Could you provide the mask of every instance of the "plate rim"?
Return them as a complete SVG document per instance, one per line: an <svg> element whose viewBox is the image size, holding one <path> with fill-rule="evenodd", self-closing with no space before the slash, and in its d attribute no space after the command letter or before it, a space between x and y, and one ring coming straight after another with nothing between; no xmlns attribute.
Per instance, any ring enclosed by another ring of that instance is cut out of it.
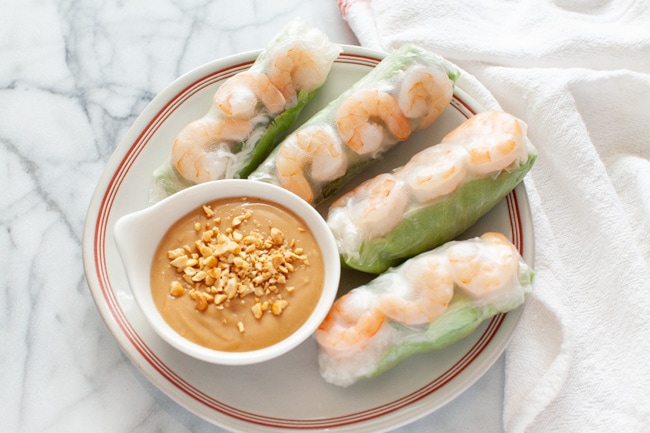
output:
<svg viewBox="0 0 650 433"><path fill-rule="evenodd" d="M155 122L164 121L160 116L172 103L182 103L183 99L176 102L174 96L185 94L196 85L206 85L206 78L217 76L227 70L233 74L253 63L260 50L253 50L222 57L195 68L175 79L154 97L130 126L113 151L98 180L89 204L84 224L82 247L83 264L87 283L100 315L122 351L147 379L162 392L184 408L211 423L227 429L236 429L265 432L291 428L289 424L280 426L267 425L263 422L251 423L212 408L187 404L186 398L197 400L169 380L168 373L160 366L152 365L147 356L134 342L124 324L117 319L115 310L106 302L98 275L97 229L100 225L100 211L121 167L129 160L135 161L140 153L133 154L135 145ZM482 348L468 364L477 363L478 374L468 374L465 367L449 381L465 373L470 376L461 381L447 399L437 404L420 404L416 408L411 402L379 415L370 414L368 418L347 422L343 419L337 424L326 426L314 423L313 428L303 426L299 430L316 431L373 431L396 428L414 421L433 412L457 397L481 377L503 353L517 326L525 305L517 309L493 318L488 325L498 327L484 346L495 343L493 338L499 333L500 339L488 354ZM508 205L509 218L518 220L515 226L519 229L512 233L513 241L528 263L534 265L534 237L531 212L524 181L504 199L514 201ZM352 45L340 45L344 48L336 63L352 63L358 65L375 66L387 53ZM474 114L485 109L474 98L456 85L452 104L457 104L455 108ZM508 329L502 327L503 321L514 322ZM421 403L427 394L416 399ZM517 215L512 215L512 207Z"/></svg>

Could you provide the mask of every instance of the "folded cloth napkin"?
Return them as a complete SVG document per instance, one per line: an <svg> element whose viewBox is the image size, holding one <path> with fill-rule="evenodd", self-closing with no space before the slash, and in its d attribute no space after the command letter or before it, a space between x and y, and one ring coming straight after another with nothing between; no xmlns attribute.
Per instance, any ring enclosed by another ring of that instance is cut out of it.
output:
<svg viewBox="0 0 650 433"><path fill-rule="evenodd" d="M521 321L506 351L506 376L503 421L506 432L650 432L650 117L650 1L527 0L516 2L497 0L338 0L339 9L363 46L390 52L405 42L414 42L455 62L465 72L458 84L487 108L505 110L528 122L530 138L540 152L537 162L525 180L534 219L536 280Z"/></svg>

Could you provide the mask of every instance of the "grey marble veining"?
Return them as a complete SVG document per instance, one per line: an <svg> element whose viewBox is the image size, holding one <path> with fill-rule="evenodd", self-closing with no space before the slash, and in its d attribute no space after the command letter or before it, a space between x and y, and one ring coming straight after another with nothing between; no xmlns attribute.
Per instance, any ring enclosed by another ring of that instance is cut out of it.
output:
<svg viewBox="0 0 650 433"><path fill-rule="evenodd" d="M356 40L340 16L334 0L231 1L75 0L5 0L0 7L0 272L0 432L217 432L222 430L179 406L150 383L124 355L96 309L84 276L81 245L86 212L95 187L109 157L135 119L159 91L182 74L209 61L235 53L261 48L291 18L299 15L323 29L335 42L355 44ZM503 390L503 357L469 390L445 408L398 430L404 432L447 431L500 431Z"/></svg>

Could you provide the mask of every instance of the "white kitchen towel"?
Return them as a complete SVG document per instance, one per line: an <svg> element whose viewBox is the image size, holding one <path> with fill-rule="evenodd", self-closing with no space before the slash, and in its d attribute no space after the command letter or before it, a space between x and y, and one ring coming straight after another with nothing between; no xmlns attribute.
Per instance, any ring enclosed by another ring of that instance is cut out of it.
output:
<svg viewBox="0 0 650 433"><path fill-rule="evenodd" d="M503 420L506 432L650 432L650 1L621 0L523 0L518 2L499 0L338 0L339 8L362 45L389 52L407 42L414 42L452 60L465 72L459 84L487 108L501 108L528 122L530 138L540 153L535 165L525 180L534 219L536 280L519 325L506 351L506 378Z"/></svg>

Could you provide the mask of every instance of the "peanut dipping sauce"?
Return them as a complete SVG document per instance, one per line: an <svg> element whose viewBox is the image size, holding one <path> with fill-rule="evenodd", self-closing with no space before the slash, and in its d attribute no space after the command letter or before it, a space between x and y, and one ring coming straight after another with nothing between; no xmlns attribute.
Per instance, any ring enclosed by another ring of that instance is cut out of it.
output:
<svg viewBox="0 0 650 433"><path fill-rule="evenodd" d="M154 303L167 323L186 339L212 349L235 352L251 351L272 345L288 337L305 322L317 304L324 285L324 264L318 244L302 219L284 207L257 198L230 198L215 201L194 210L176 222L167 232L158 246L151 266L151 287Z"/></svg>

